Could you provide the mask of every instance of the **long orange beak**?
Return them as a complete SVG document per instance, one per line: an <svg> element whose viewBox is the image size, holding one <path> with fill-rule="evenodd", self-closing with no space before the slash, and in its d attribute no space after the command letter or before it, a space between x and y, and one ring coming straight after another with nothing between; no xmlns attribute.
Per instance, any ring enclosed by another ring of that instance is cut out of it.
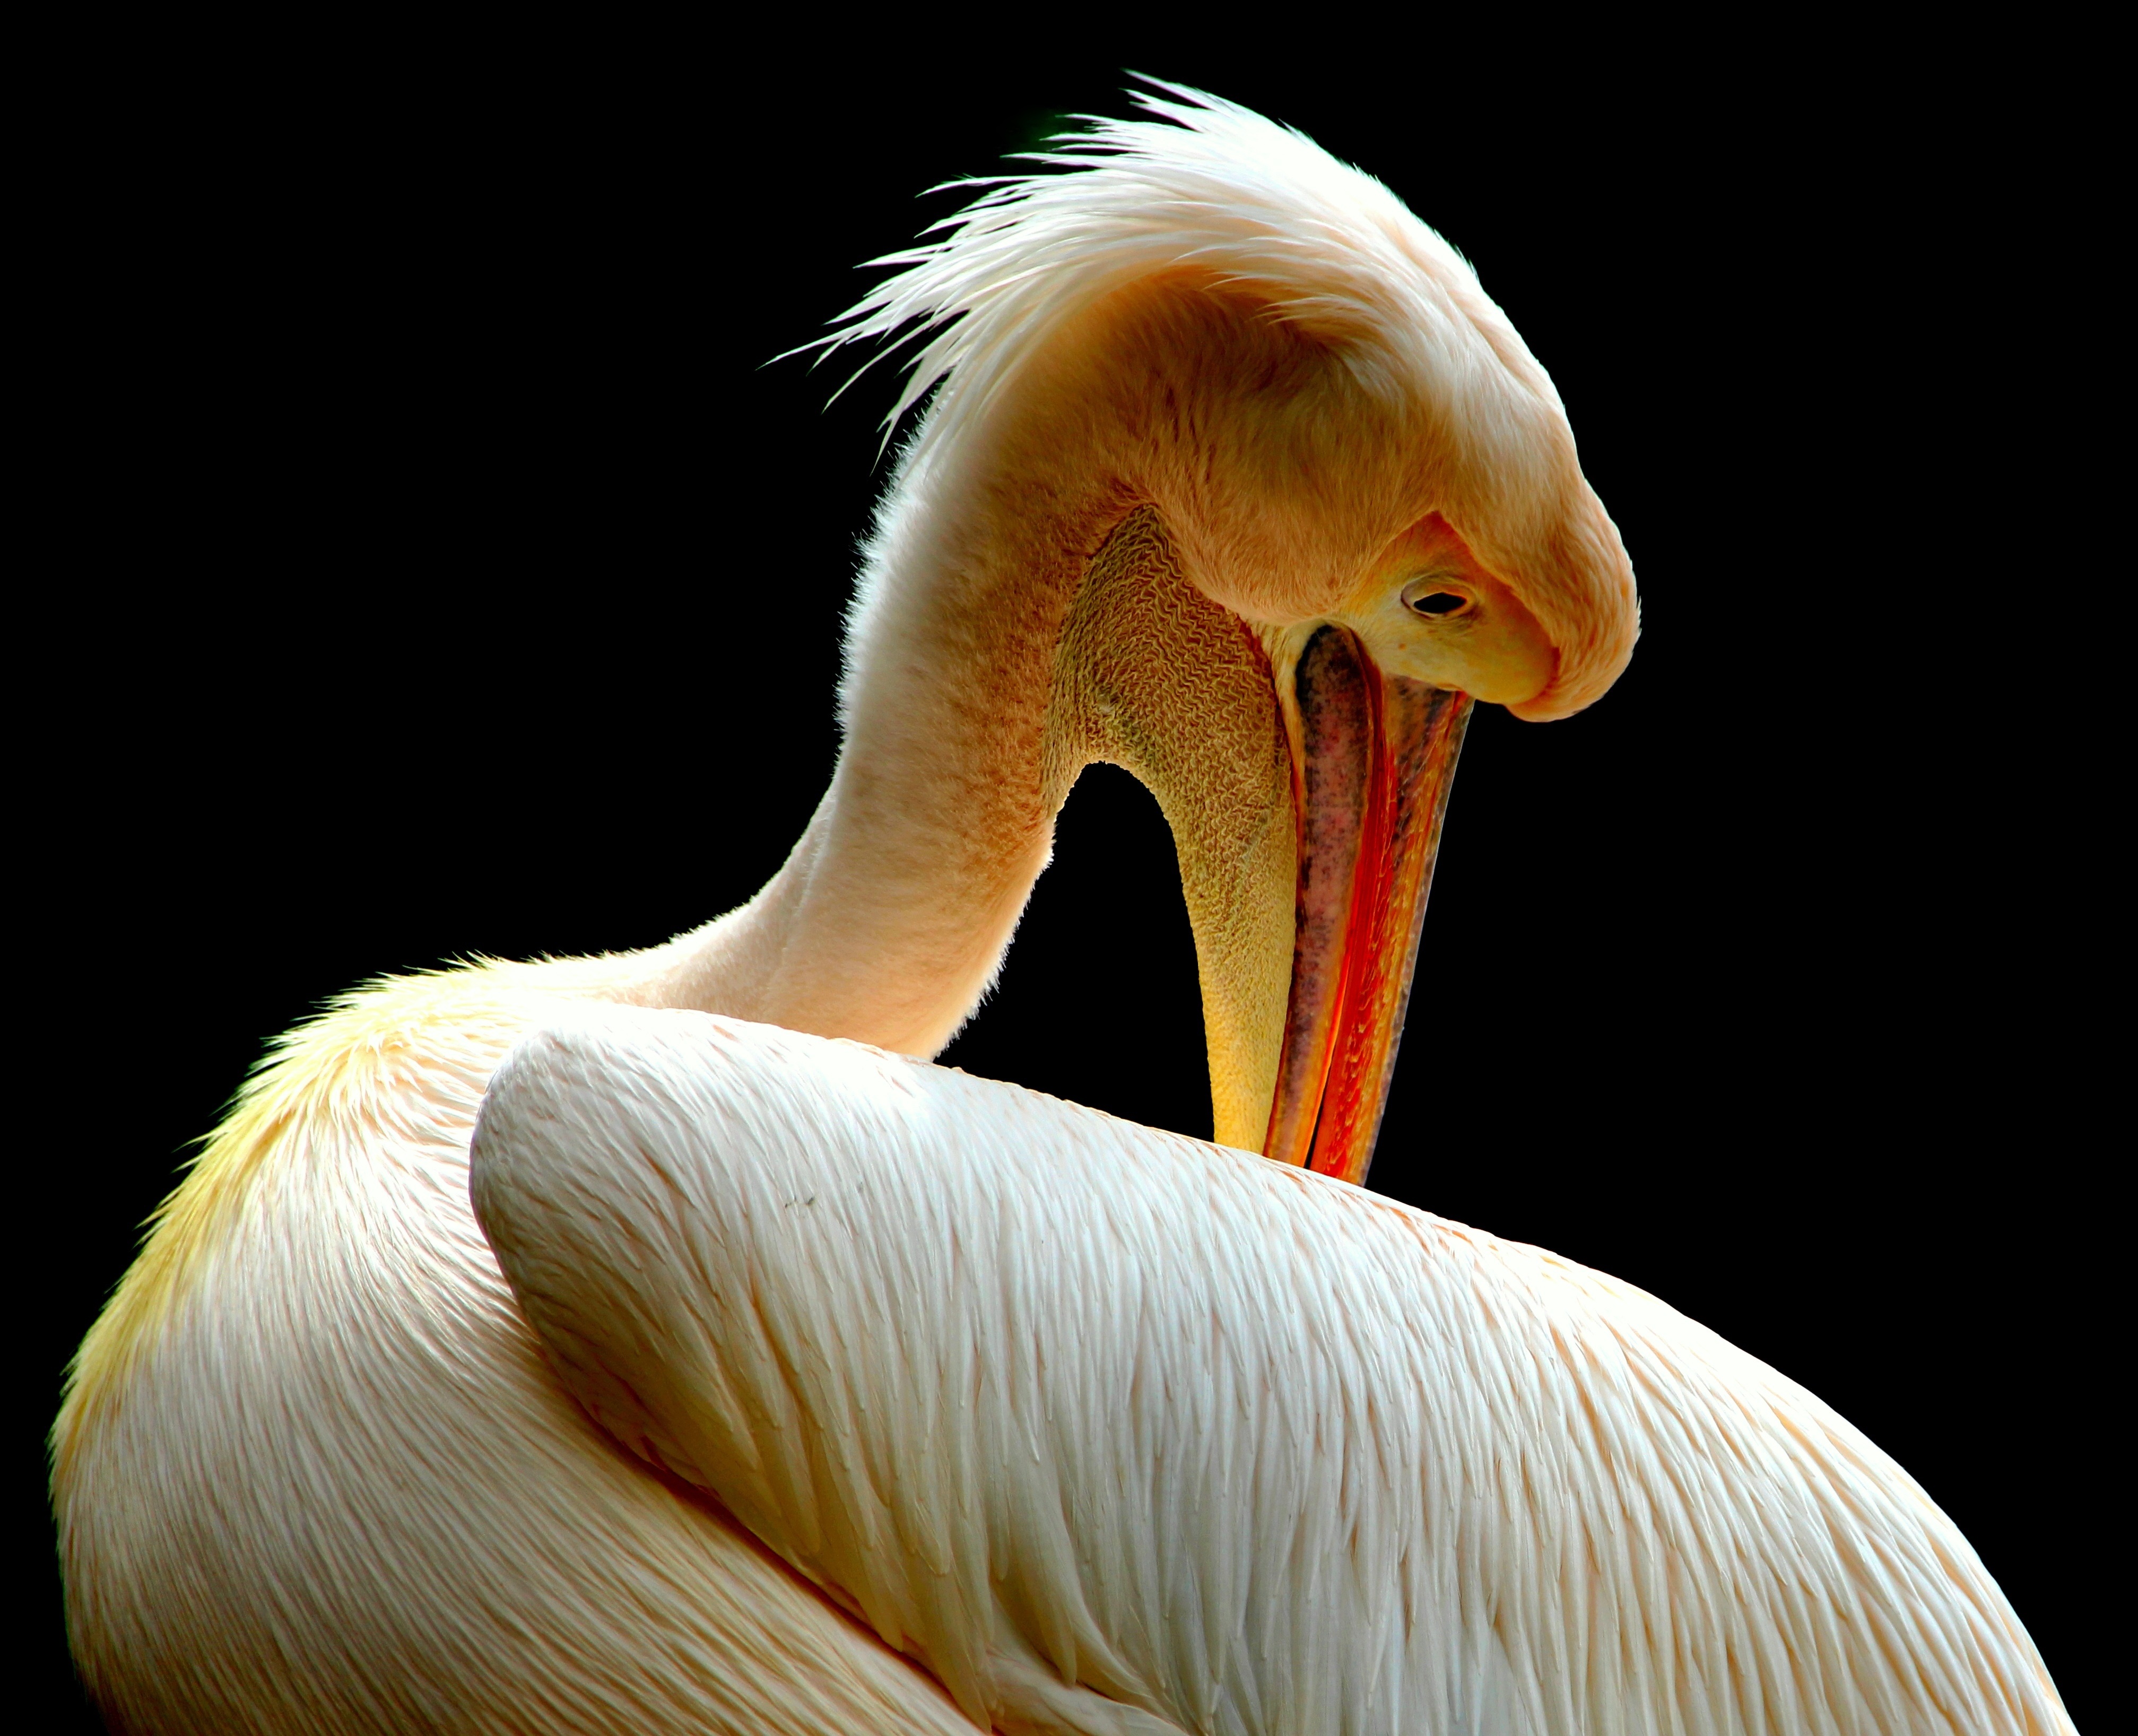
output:
<svg viewBox="0 0 2138 1736"><path fill-rule="evenodd" d="M1264 1153L1271 1158L1363 1183L1374 1151L1399 1043L1445 808L1472 703L1468 696L1383 674L1354 633L1333 624L1317 630L1299 658L1296 677L1300 746L1295 765L1298 842L1295 951L1286 1025Z"/></svg>

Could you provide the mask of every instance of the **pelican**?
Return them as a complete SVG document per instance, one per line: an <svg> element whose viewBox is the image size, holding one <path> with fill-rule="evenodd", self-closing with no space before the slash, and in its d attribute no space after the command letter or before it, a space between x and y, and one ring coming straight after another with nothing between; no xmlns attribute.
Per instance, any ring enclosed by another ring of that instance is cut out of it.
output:
<svg viewBox="0 0 2138 1736"><path fill-rule="evenodd" d="M172 1199L80 1353L55 1432L55 1488L76 1659L114 1729L147 1732L1316 1733L2041 1733L2072 1728L2029 1638L1960 1533L1896 1464L1813 1396L1648 1296L1596 1272L1374 1196L1362 1186L1396 1049L1445 799L1472 702L1546 721L1595 701L1628 665L1638 624L1633 574L1548 377L1461 258L1379 183L1251 112L1179 86L1154 86L1135 120L1096 122L918 246L827 343L909 335L920 346L892 416L925 405L881 506L849 631L837 769L785 866L742 908L643 954L467 967L371 985L281 1040ZM1216 1139L1198 1142L931 1064L991 983L1081 767L1117 763L1153 790L1173 832L1200 972ZM469 813L462 833L509 853L511 817Z"/></svg>

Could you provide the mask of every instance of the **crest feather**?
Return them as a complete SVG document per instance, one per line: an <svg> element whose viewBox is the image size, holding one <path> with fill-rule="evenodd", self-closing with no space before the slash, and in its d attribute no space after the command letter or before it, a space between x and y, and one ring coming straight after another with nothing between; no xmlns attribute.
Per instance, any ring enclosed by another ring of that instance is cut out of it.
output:
<svg viewBox="0 0 2138 1736"><path fill-rule="evenodd" d="M1056 135L1053 149L1020 154L1040 170L944 183L985 189L963 210L930 227L921 244L867 262L903 268L841 316L837 330L800 349L826 353L857 341L886 340L886 347L845 384L900 350L920 343L884 430L940 387L914 449L915 457L968 423L1065 320L1124 285L1184 265L1198 265L1267 299L1272 316L1303 325L1335 345L1365 384L1389 389L1418 379L1452 386L1481 335L1531 389L1559 407L1551 384L1459 254L1374 177L1340 162L1309 139L1234 103L1184 86L1145 79L1151 90L1129 93L1151 120L1076 116L1089 130Z"/></svg>
<svg viewBox="0 0 2138 1736"><path fill-rule="evenodd" d="M1628 663L1638 632L1638 591L1618 531L1583 478L1564 407L1552 381L1465 260L1376 178L1341 162L1300 133L1208 93L1148 78L1131 96L1145 119L1078 118L1088 130L1057 136L1050 149L1025 154L1034 171L950 183L983 189L963 210L930 227L917 246L870 262L899 268L805 350L827 354L857 341L884 342L873 363L918 345L883 429L886 444L905 413L929 399L929 410L902 457L907 477L976 428L998 396L1066 324L1115 290L1185 266L1252 293L1272 318L1304 328L1375 398L1418 413L1447 461L1440 510L1534 610L1559 652L1560 668L1544 694L1511 709L1530 719L1564 716L1599 697Z"/></svg>

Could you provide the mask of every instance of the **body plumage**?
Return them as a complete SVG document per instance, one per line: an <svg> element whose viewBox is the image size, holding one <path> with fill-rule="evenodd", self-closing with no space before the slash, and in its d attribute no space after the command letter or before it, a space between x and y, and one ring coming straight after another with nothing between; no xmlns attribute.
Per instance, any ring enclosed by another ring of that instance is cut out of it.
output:
<svg viewBox="0 0 2138 1736"><path fill-rule="evenodd" d="M1899 1469L1812 1396L1654 1300L1594 1272L1378 1199L1359 1189L1388 1083L1447 789L1472 697L1543 721L1592 702L1627 666L1639 614L1623 546L1584 479L1552 383L1456 254L1374 183L1245 110L1175 90L981 198L857 311L841 337L925 336L901 409L935 393L881 511L849 640L839 770L788 864L748 906L642 955L465 969L372 986L286 1039L175 1195L80 1356L56 1432L55 1488L76 1660L116 1729L159 1732L2038 1732L2070 1728L2030 1643L1965 1542ZM1217 1141L1193 1142L927 1065L993 980L1077 772L1106 759L1151 787L1174 832L1202 979Z"/></svg>

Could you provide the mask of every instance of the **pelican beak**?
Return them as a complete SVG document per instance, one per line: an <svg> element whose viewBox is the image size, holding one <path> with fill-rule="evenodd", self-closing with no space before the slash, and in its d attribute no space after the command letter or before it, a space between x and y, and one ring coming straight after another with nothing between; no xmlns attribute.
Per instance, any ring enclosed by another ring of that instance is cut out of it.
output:
<svg viewBox="0 0 2138 1736"><path fill-rule="evenodd" d="M1286 711L1292 742L1297 836L1296 927L1289 998L1264 1152L1268 1157L1362 1183L1372 1157L1405 1017L1443 814L1472 703L1469 696L1384 674L1352 631L1333 624L1316 628L1298 653Z"/></svg>
<svg viewBox="0 0 2138 1736"><path fill-rule="evenodd" d="M1199 967L1215 1137L1219 1142L1360 1181L1369 1164L1396 1052L1447 795L1472 704L1469 696L1384 674L1355 632L1325 621L1258 630L1189 584L1153 510L1130 514L1096 554L1057 639L1046 737L1047 811L1057 810L1083 765L1102 760L1125 767L1153 792L1173 834Z"/></svg>

